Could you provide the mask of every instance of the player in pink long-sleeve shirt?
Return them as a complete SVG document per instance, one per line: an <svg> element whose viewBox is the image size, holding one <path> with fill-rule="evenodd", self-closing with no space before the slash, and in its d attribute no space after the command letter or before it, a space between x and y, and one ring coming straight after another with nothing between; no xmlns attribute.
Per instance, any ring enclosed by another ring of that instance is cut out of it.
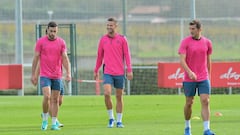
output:
<svg viewBox="0 0 240 135"><path fill-rule="evenodd" d="M117 21L113 18L109 18L107 21L107 29L108 33L101 38L99 42L97 57L96 64L94 71L94 78L99 81L99 69L102 65L103 63L103 69L104 77L103 75L104 84L104 88L105 104L108 112L109 118L108 128L112 128L114 125L115 121L113 111L113 107L111 97L112 84L116 89L116 101L117 123L117 127L119 128L123 128L122 120L123 100L123 96L122 98L124 87L125 73L124 68L125 70L125 63L127 67L127 79L130 80L134 77L133 76L131 64L131 59L130 52L126 37L117 33L116 31L117 25Z"/></svg>
<svg viewBox="0 0 240 135"><path fill-rule="evenodd" d="M184 108L185 124L185 131L184 135L191 135L191 126L190 122L192 111L192 105L194 101L194 97L197 91L200 96L201 108L201 113L203 122L204 130L203 135L215 135L210 129L210 106L209 104L211 89L209 76L211 68L211 60L210 56L212 53L212 44L210 40L205 37L201 35L201 24L198 20L194 20L189 23L189 30L191 35L183 39L180 45L178 52L180 56L180 63L182 67L183 67L185 71L183 85L185 95L186 99Z"/></svg>

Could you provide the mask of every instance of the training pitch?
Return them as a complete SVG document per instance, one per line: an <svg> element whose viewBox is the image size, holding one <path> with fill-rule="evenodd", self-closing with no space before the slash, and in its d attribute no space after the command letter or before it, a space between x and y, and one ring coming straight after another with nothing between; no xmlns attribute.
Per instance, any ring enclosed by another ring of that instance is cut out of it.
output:
<svg viewBox="0 0 240 135"><path fill-rule="evenodd" d="M25 96L21 97L17 96L0 96L0 134L3 135L183 135L184 127L183 107L185 99L183 95L143 95L139 96L124 96L124 109L123 122L126 128L107 128L108 118L104 104L104 100L103 96L65 96L64 99L63 104L60 108L59 117L60 122L64 124L64 127L59 131L51 131L51 119L49 119L49 125L47 131L41 131L40 126L41 128L41 108L42 96ZM239 103L240 95L211 95L211 129L218 135L240 135L240 105ZM192 130L193 135L202 135L203 129L202 120L197 117L201 117L200 112L200 106L199 97L195 97L195 102L193 108ZM115 104L115 96L112 96L114 102ZM220 113L222 115L215 115Z"/></svg>

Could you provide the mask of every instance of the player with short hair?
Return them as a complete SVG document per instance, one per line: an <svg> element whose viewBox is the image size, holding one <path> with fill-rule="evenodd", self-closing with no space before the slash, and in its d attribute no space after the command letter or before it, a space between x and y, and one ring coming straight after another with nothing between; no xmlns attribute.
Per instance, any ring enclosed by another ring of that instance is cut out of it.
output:
<svg viewBox="0 0 240 135"><path fill-rule="evenodd" d="M107 109L109 117L109 120L108 127L111 128L114 126L115 120L113 111L113 107L111 97L112 84L114 88L115 86L116 92L116 104L117 120L117 124L116 124L118 128L122 128L125 126L122 124L123 106L123 98L124 84L125 78L124 74L125 74L124 68L125 70L125 65L123 64L126 64L127 68L127 79L130 80L133 78L131 63L130 49L129 48L126 37L117 33L116 31L117 25L117 20L113 18L108 18L107 23L107 31L108 33L103 36L100 40L99 42L97 55L96 64L94 71L94 78L99 81L99 69L103 63L104 96L105 98L105 105Z"/></svg>
<svg viewBox="0 0 240 135"><path fill-rule="evenodd" d="M210 107L209 103L211 90L210 81L211 62L212 46L212 42L207 38L201 35L202 30L200 21L194 20L189 23L189 30L191 35L186 37L181 41L180 46L178 52L180 56L180 63L185 71L184 76L183 86L186 99L184 108L185 124L185 135L191 135L191 127L190 120L192 112L192 107L194 100L195 95L197 90L200 97L201 107L201 113L203 121L204 131L203 135L215 135L210 129Z"/></svg>
<svg viewBox="0 0 240 135"><path fill-rule="evenodd" d="M40 63L40 84L43 94L43 101L42 105L43 113L42 130L47 130L48 122L48 114L49 108L50 108L52 115L52 125L51 129L54 130L60 130L60 129L56 123L57 119L58 112L59 106L59 102L60 90L63 82L62 81L62 66L65 68L66 72L66 76L65 80L70 81L71 79L70 65L69 60L67 54L67 49L65 41L61 38L57 36L58 28L58 26L56 22L52 21L48 23L47 30L48 30L47 35L40 38L38 40L36 43L34 56L32 64L32 75L31 80L34 85L38 84L37 83L36 68L38 63ZM51 103L50 105L50 101L51 99Z"/></svg>

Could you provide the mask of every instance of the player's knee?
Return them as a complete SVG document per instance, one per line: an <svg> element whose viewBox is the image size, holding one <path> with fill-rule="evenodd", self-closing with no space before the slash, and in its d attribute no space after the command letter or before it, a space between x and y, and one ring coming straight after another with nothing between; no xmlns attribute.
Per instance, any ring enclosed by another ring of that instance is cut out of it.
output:
<svg viewBox="0 0 240 135"><path fill-rule="evenodd" d="M52 97L51 100L52 103L59 103L59 99L56 97Z"/></svg>
<svg viewBox="0 0 240 135"><path fill-rule="evenodd" d="M122 92L116 92L116 99L118 100L122 100L122 96L123 96Z"/></svg>
<svg viewBox="0 0 240 135"><path fill-rule="evenodd" d="M111 91L109 90L105 90L104 93L105 96L111 96Z"/></svg>
<svg viewBox="0 0 240 135"><path fill-rule="evenodd" d="M44 99L45 101L49 101L50 99L50 95L44 95Z"/></svg>
<svg viewBox="0 0 240 135"><path fill-rule="evenodd" d="M194 102L193 100L189 100L187 101L185 106L190 107L188 108L192 107L192 106Z"/></svg>
<svg viewBox="0 0 240 135"><path fill-rule="evenodd" d="M105 99L111 100L109 99L111 99L111 95L107 93L104 93L104 95Z"/></svg>
<svg viewBox="0 0 240 135"><path fill-rule="evenodd" d="M208 105L209 103L209 98L203 98L201 101L202 104L204 105Z"/></svg>

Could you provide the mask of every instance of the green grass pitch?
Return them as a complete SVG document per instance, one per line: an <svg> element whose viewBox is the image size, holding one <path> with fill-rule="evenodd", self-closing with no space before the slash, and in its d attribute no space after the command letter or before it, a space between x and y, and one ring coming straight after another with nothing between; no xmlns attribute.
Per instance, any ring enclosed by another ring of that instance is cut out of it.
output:
<svg viewBox="0 0 240 135"><path fill-rule="evenodd" d="M59 119L65 126L59 131L50 131L51 120L49 119L50 124L47 131L40 131L41 119L40 115L41 111L41 106L42 96L25 96L21 97L17 96L0 96L0 134L3 135L183 135L184 126L183 107L185 99L183 95L149 95L147 96L124 96L125 107L124 110L123 122L126 127L121 129L117 128L107 128L107 119L108 121L107 113L105 109L103 96L65 96L63 104L60 108ZM240 135L240 105L239 103L240 95L211 95L211 128L218 135ZM192 120L192 131L193 135L202 135L203 130L202 121L200 120ZM200 106L199 97L195 97L195 102L193 108L193 116L197 116L200 117ZM215 116L215 112L220 112L224 115L219 117ZM113 101L115 104L115 97L112 95Z"/></svg>

